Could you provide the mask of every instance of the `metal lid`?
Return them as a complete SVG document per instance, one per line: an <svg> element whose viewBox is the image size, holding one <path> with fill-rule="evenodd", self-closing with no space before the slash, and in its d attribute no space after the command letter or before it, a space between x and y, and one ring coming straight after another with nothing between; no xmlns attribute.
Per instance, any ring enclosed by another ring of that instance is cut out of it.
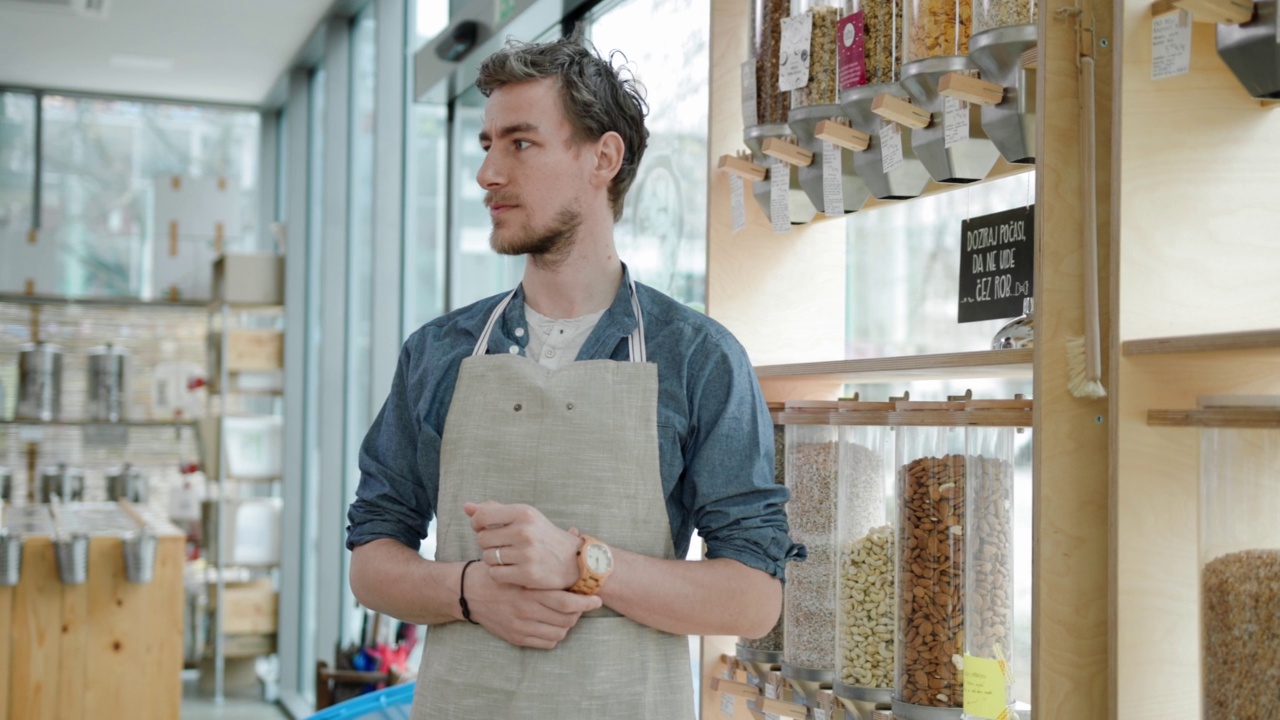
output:
<svg viewBox="0 0 1280 720"><path fill-rule="evenodd" d="M87 355L91 356L104 355L114 355L127 356L131 354L131 350L116 345L112 343L106 343L105 345L92 347L87 350Z"/></svg>
<svg viewBox="0 0 1280 720"><path fill-rule="evenodd" d="M29 353L34 352L58 354L63 354L65 351L63 347L53 343L42 342L40 343L26 343L19 346L19 353Z"/></svg>

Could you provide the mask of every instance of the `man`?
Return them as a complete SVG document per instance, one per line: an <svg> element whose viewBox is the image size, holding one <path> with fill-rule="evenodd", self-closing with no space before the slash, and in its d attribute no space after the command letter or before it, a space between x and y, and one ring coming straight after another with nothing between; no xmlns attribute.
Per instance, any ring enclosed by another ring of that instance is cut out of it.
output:
<svg viewBox="0 0 1280 720"><path fill-rule="evenodd" d="M350 510L351 586L361 604L408 622L429 624L413 718L688 718L693 710L686 634L764 636L779 617L784 564L804 553L786 534L785 491L774 484L771 421L745 352L722 326L631 280L614 247L613 230L646 145L645 105L636 86L576 36L538 46L512 42L482 63L477 86L489 98L480 139L487 156L477 175L494 225L490 243L498 253L527 257L521 287L429 322L405 343L389 397L362 446L360 488ZM433 514L438 520L437 558L425 561L415 552ZM708 544L705 562L684 561L694 527Z"/></svg>

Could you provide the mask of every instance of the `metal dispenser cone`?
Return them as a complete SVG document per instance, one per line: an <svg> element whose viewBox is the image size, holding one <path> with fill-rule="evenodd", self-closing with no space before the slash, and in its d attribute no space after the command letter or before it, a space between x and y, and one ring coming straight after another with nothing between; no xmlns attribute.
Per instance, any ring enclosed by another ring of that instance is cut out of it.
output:
<svg viewBox="0 0 1280 720"><path fill-rule="evenodd" d="M751 150L753 162L768 168L776 162L782 162L764 154L763 147L764 141L769 138L781 138L791 135L791 129L784 123L753 125L744 129L744 144ZM802 225L811 221L819 211L802 188L797 174L790 171L790 166L783 163L790 175L788 198L790 210L790 220L792 225ZM771 216L770 181L767 175L764 180L752 183L751 192L767 218Z"/></svg>
<svg viewBox="0 0 1280 720"><path fill-rule="evenodd" d="M1217 27L1217 52L1251 96L1262 99L1280 99L1280 11L1277 0L1254 0L1252 16L1242 21L1237 18L1218 18L1218 20L1234 20L1240 24L1219 23Z"/></svg>
<svg viewBox="0 0 1280 720"><path fill-rule="evenodd" d="M800 185L813 205L825 212L829 210L825 207L823 140L815 136L818 123L844 114L840 105L814 105L790 110L789 126L798 140L798 144L813 153L813 160L810 165L796 168ZM854 170L853 156L858 154L837 146L836 150L841 156L841 193L843 197L843 209L845 213L857 212L871 196L871 191Z"/></svg>
<svg viewBox="0 0 1280 720"><path fill-rule="evenodd" d="M998 104L981 106L982 128L1006 160L1012 163L1034 163L1036 151L1036 69L1024 65L1024 53L1037 46L1037 32L1034 23L996 28L972 35L969 45L969 58L979 69L984 79L1004 87L1004 97Z"/></svg>
<svg viewBox="0 0 1280 720"><path fill-rule="evenodd" d="M870 136L870 143L865 151L853 153L853 170L867 187L873 196L879 199L907 199L920 196L931 179L924 165L916 155L911 143L912 129L900 127L903 155L902 162L887 173L884 169L883 149L879 134L884 121L870 110L876 96L886 93L905 98L908 94L896 82L857 87L840 92L841 107L854 128Z"/></svg>
<svg viewBox="0 0 1280 720"><path fill-rule="evenodd" d="M964 73L978 68L965 56L944 56L915 61L903 66L901 84L917 105L933 115L930 123L925 127L912 132L911 140L914 151L924 164L931 177L939 182L966 183L985 179L999 158L1000 152L982 129L980 109L972 104L968 106L968 132L953 140L948 148L945 106L946 98L939 93L938 84L942 77L953 72Z"/></svg>

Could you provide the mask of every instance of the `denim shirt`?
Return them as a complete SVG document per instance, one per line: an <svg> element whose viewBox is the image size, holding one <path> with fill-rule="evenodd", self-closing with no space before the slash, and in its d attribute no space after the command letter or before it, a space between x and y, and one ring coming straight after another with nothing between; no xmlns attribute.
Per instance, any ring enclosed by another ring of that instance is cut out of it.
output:
<svg viewBox="0 0 1280 720"><path fill-rule="evenodd" d="M767 407L745 350L723 326L650 288L637 284L649 361L658 364L658 429L661 478L676 557L686 556L694 527L707 544L706 558L731 558L782 580L787 561L805 558L805 549L790 540L784 506L789 490L775 483L773 431ZM359 458L361 476L355 499L348 511L348 549L381 538L392 538L416 550L425 536L438 499L441 436L462 360L470 355L490 315L503 296L499 294L425 324L404 343L389 396L365 438ZM587 339L576 359L629 360L627 337L638 324L630 300L629 277L625 277L614 300ZM525 352L528 340L523 289L519 289L492 330L487 353Z"/></svg>

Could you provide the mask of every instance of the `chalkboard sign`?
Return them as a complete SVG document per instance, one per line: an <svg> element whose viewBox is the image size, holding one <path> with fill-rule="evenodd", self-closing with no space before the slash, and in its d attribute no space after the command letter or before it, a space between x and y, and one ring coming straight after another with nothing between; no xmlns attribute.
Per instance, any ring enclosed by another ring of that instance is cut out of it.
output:
<svg viewBox="0 0 1280 720"><path fill-rule="evenodd" d="M969 219L962 223L959 280L958 323L1017 317L1022 314L1024 298L1032 296L1034 256L1034 205Z"/></svg>

